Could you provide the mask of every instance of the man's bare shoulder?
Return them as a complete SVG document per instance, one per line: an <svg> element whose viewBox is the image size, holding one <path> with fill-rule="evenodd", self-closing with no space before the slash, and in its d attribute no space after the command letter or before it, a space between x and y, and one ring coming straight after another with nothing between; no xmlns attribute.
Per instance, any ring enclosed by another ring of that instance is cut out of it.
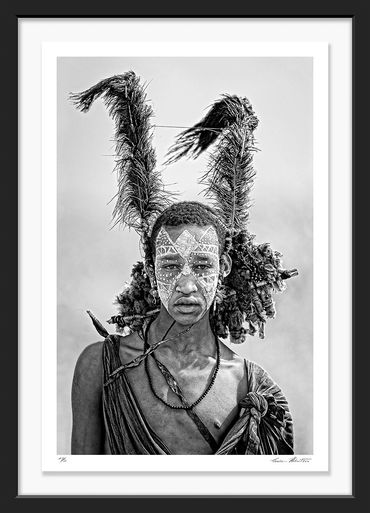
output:
<svg viewBox="0 0 370 513"><path fill-rule="evenodd" d="M233 370L233 374L237 377L237 379L241 381L245 380L246 376L245 365L245 359L236 353L229 347L227 345L220 341L221 357L223 365Z"/></svg>
<svg viewBox="0 0 370 513"><path fill-rule="evenodd" d="M101 359L102 353L103 341L99 341L88 345L83 350L79 356L77 362L78 366L88 366L96 362Z"/></svg>
<svg viewBox="0 0 370 513"><path fill-rule="evenodd" d="M237 390L238 402L248 394L248 385L246 367L244 358L236 353L227 345L220 340L221 358L221 362L220 371L224 377L228 375L228 380L237 386Z"/></svg>
<svg viewBox="0 0 370 513"><path fill-rule="evenodd" d="M77 360L74 375L74 383L77 384L94 385L95 387L101 384L102 374L102 353L103 341L98 341L100 342L93 343L84 348Z"/></svg>
<svg viewBox="0 0 370 513"><path fill-rule="evenodd" d="M223 359L232 362L242 364L244 365L244 358L239 355L232 350L231 348L221 341L220 340L221 358Z"/></svg>

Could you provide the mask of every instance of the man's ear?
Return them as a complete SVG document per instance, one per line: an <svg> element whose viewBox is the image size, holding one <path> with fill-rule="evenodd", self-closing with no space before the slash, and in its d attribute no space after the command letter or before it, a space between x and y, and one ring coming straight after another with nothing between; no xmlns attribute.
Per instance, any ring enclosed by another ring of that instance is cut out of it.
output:
<svg viewBox="0 0 370 513"><path fill-rule="evenodd" d="M221 257L221 261L223 266L223 277L225 277L230 274L232 266L232 262L231 258L228 253L223 253Z"/></svg>

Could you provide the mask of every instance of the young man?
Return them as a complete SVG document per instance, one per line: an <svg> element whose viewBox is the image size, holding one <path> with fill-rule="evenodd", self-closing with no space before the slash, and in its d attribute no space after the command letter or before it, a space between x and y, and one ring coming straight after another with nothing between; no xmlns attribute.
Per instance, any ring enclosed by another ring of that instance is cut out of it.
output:
<svg viewBox="0 0 370 513"><path fill-rule="evenodd" d="M195 202L185 202L172 205L161 214L154 225L151 238L155 275L161 304L158 316L148 324L142 334L135 332L127 336L108 336L105 340L88 346L79 357L75 370L72 393L73 417L72 454L293 454L292 422L287 403L279 388L259 366L240 357L218 339L211 324L211 308L214 302L218 281L230 273L232 265L230 257L224 250L225 236L222 226L207 207ZM149 347L164 339L168 340L160 345L136 366L119 369L144 354Z"/></svg>

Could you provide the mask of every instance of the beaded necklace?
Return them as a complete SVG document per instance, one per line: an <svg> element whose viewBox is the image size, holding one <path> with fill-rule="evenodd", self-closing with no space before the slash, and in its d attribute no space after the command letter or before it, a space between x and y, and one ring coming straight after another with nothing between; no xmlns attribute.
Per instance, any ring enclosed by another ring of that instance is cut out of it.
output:
<svg viewBox="0 0 370 513"><path fill-rule="evenodd" d="M157 366L161 372L172 391L179 396L182 401L182 405L177 405L169 403L159 396L155 390L153 384L152 379L150 375L148 363L148 357L145 362L145 368L151 390L155 397L168 407L172 409L191 410L203 400L209 392L214 384L220 365L220 346L218 338L215 336L216 346L216 364L214 368L210 382L199 398L189 405L183 396L175 380L166 367L157 360L156 356L152 352L152 356ZM149 329L146 329L144 336L144 340L145 346L148 346L147 336ZM174 323L172 323L163 338L165 338Z"/></svg>

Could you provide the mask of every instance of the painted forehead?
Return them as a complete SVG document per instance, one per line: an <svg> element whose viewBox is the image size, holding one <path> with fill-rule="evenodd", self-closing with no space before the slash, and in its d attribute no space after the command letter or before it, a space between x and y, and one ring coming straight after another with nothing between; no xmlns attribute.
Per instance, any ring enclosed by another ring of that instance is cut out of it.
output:
<svg viewBox="0 0 370 513"><path fill-rule="evenodd" d="M162 255L179 254L186 258L192 253L202 253L206 254L219 255L219 242L217 232L213 226L205 227L204 229L197 227L197 230L192 230L186 227L178 233L172 234L167 231L166 227L162 226L156 239L156 256L158 257Z"/></svg>

